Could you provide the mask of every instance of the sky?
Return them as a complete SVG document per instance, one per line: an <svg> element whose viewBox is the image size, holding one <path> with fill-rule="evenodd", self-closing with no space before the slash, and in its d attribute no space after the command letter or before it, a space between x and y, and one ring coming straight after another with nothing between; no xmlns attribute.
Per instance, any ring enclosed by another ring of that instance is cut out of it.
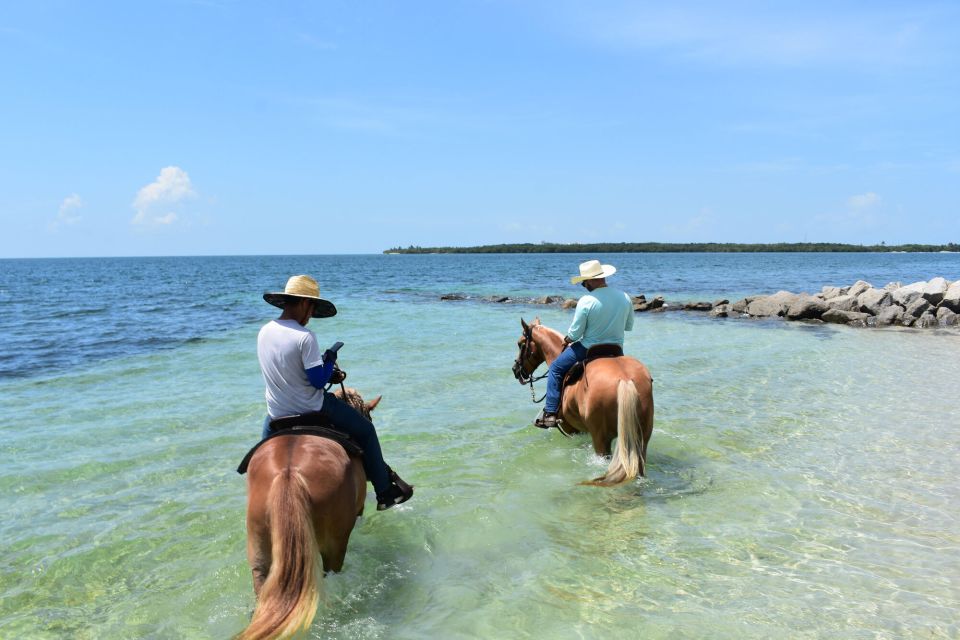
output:
<svg viewBox="0 0 960 640"><path fill-rule="evenodd" d="M528 242L759 242L960 243L960 2L648 2L488 1L241 2L214 0L86 2L33 0L3 3L0 25L0 258L28 257L376 253L397 246L459 246Z"/></svg>

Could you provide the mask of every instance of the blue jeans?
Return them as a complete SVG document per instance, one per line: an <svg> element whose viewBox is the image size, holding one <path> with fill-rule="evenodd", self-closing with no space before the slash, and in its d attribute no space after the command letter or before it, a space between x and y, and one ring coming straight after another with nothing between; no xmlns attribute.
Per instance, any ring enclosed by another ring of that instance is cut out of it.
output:
<svg viewBox="0 0 960 640"><path fill-rule="evenodd" d="M578 341L569 345L551 364L548 371L547 386L544 408L544 413L558 413L559 407L561 386L565 375L576 362L585 360L587 351Z"/></svg>
<svg viewBox="0 0 960 640"><path fill-rule="evenodd" d="M391 485L375 428L373 424L353 408L332 394L325 392L320 414L326 418L339 430L350 436L364 451L363 464L366 475L373 485L375 490L378 495L386 491ZM264 423L262 439L270 435L269 428L270 419L268 415Z"/></svg>

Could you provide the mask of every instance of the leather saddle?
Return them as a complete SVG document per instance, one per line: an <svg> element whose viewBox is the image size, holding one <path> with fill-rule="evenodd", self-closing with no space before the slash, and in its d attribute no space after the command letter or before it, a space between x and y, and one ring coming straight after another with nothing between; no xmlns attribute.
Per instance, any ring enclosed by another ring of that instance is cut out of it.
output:
<svg viewBox="0 0 960 640"><path fill-rule="evenodd" d="M597 344L588 349L585 359L574 364L565 376L561 387L559 405L562 411L564 394L567 387L576 383L582 378L585 372L587 364L597 359L615 357L622 357L624 353L621 345L615 344Z"/></svg>
<svg viewBox="0 0 960 640"><path fill-rule="evenodd" d="M311 435L326 438L334 441L341 445L349 456L356 457L363 457L363 449L345 433L339 430L318 412L276 418L270 422L270 434L249 450L238 467L237 472L242 475L246 472L250 461L257 450L264 443L273 438L286 435Z"/></svg>

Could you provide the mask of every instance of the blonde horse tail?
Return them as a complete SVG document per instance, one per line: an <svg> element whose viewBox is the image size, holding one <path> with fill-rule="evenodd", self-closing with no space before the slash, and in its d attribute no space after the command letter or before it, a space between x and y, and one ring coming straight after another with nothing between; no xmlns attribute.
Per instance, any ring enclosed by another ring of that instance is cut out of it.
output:
<svg viewBox="0 0 960 640"><path fill-rule="evenodd" d="M274 479L268 498L268 514L272 546L272 555L270 569L258 595L257 605L249 626L234 640L256 640L288 637L309 626L315 616L318 600L317 561L318 552L313 524L310 513L308 489L304 480L298 471L289 468Z"/></svg>
<svg viewBox="0 0 960 640"><path fill-rule="evenodd" d="M639 412L639 395L634 381L621 379L618 384L617 393L618 410L617 419L617 444L610 463L605 475L584 483L590 485L607 487L622 484L644 474L645 461L643 455L641 427Z"/></svg>

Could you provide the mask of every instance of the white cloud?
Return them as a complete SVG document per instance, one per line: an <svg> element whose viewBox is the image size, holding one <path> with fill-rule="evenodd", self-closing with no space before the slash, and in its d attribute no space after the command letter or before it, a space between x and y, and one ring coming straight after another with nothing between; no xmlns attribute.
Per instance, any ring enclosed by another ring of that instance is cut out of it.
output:
<svg viewBox="0 0 960 640"><path fill-rule="evenodd" d="M83 203L82 198L76 194L71 194L65 198L59 207L57 217L47 225L48 229L55 232L62 225L72 225L78 223L82 218L75 212L82 207Z"/></svg>
<svg viewBox="0 0 960 640"><path fill-rule="evenodd" d="M864 7L833 11L828 16L817 10L798 5L792 8L758 5L739 9L728 4L692 3L673 4L669 3L603 2L599 3L560 3L567 23L590 39L617 48L660 50L671 56L717 65L773 66L907 64L939 57L936 35L940 32L939 25L955 13L950 9L939 9L935 6L905 6L899 9Z"/></svg>
<svg viewBox="0 0 960 640"><path fill-rule="evenodd" d="M848 199L848 205L853 209L857 211L862 211L877 206L881 201L880 196L873 192L866 193L852 196Z"/></svg>
<svg viewBox="0 0 960 640"><path fill-rule="evenodd" d="M179 207L182 202L197 195L187 173L180 167L170 166L162 169L156 180L140 189L133 203L136 213L130 223L137 225L170 225L179 219L178 213L170 209Z"/></svg>

